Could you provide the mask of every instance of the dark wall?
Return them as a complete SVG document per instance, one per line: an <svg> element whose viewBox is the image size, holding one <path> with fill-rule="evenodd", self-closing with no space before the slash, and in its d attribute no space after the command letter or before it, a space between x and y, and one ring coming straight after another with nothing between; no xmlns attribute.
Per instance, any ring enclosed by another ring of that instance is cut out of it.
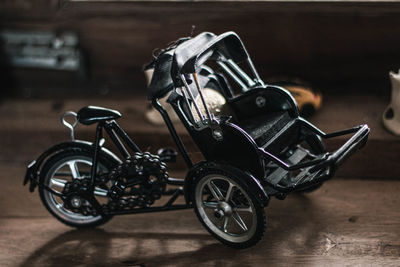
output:
<svg viewBox="0 0 400 267"><path fill-rule="evenodd" d="M142 65L150 59L154 48L161 47L171 41L190 33L191 25L196 25L196 32L209 31L220 33L230 30L236 31L246 44L256 66L263 77L284 76L303 78L323 90L367 90L379 93L388 93L388 72L400 68L400 35L398 29L400 22L400 3L356 3L344 2L340 3L250 2L151 2L140 1L114 2L77 2L42 0L22 0L15 3L11 1L0 2L0 28L6 29L73 30L80 34L82 47L87 51L90 65L90 75L85 83L62 73L41 71L15 70L14 73L21 84L28 83L33 87L38 86L85 87L102 86L114 89L128 89L143 90L144 86L141 70Z"/></svg>

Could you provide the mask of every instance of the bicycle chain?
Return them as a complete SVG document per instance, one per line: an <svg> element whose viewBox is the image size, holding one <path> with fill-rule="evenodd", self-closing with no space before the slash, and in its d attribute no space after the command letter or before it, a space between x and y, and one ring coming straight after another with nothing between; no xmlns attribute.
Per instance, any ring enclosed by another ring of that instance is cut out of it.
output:
<svg viewBox="0 0 400 267"><path fill-rule="evenodd" d="M106 179L102 176L100 176L99 182L103 184L113 180L114 182L109 191L110 200L107 204L103 205L103 212L106 213L117 210L128 210L139 207L140 208L149 208L156 200L160 199L165 190L166 185L166 181L169 176L166 170L166 164L160 160L159 156L150 154L148 151L144 153L136 153L130 158L115 168L108 174Z"/></svg>
<svg viewBox="0 0 400 267"><path fill-rule="evenodd" d="M130 158L125 161L114 168L108 173L97 175L94 186L102 188L109 188L108 192L109 202L102 205L102 213L107 214L113 211L117 211L130 210L136 208L149 208L156 200L160 199L166 188L166 181L169 177L166 168L166 164L160 160L159 156L150 154L150 152L136 153ZM62 193L67 196L64 199L65 207L74 212L86 215L97 215L97 212L87 200L81 198L82 204L78 207L73 207L72 203L74 196L81 196L85 191L90 183L90 178L76 179L66 184ZM111 187L108 185L111 183Z"/></svg>
<svg viewBox="0 0 400 267"><path fill-rule="evenodd" d="M87 192L90 185L90 178L84 178L82 179L75 179L71 182L67 182L64 187L62 192L63 196L62 198L64 202L64 207L70 210L75 213L79 213L84 215L88 215L97 216L98 214L96 210L88 200L81 196Z"/></svg>

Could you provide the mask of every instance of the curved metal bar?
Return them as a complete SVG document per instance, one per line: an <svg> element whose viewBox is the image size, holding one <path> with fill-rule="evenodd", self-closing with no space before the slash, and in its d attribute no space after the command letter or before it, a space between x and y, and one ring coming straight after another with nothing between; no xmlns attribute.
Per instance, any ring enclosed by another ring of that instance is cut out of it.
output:
<svg viewBox="0 0 400 267"><path fill-rule="evenodd" d="M216 61L216 62L231 78L241 87L243 91L247 91L248 89L248 87L231 71L227 65L220 61Z"/></svg>
<svg viewBox="0 0 400 267"><path fill-rule="evenodd" d="M356 132L347 142L338 149L332 153L325 153L322 158L319 158L309 161L293 165L289 165L277 157L262 148L259 148L261 155L266 157L270 159L280 167L288 171L291 171L301 169L301 168L313 166L313 168L309 172L313 172L331 164L335 164L342 162L344 158L350 156L356 149L360 147L365 143L367 138L370 131L368 125L362 125L360 126L341 131L332 133L330 134L326 134L319 130L324 138L328 138L348 134L354 132Z"/></svg>
<svg viewBox="0 0 400 267"><path fill-rule="evenodd" d="M62 124L68 128L69 130L70 128L70 133L71 141L75 141L74 132L74 128L77 126L78 122L77 114L76 113L72 111L67 111L69 112L66 112L62 115L61 120ZM66 117L70 116L74 118L75 119L73 123L72 124L67 121L66 118Z"/></svg>
<svg viewBox="0 0 400 267"><path fill-rule="evenodd" d="M240 77L245 80L249 87L251 87L255 86L255 82L247 75L247 73L242 70L233 60L229 59L228 58L227 62L230 67L235 71L237 72Z"/></svg>
<svg viewBox="0 0 400 267"><path fill-rule="evenodd" d="M264 83L260 77L250 57L248 57L247 61L253 74L256 78L259 83L259 84L263 86L264 84Z"/></svg>
<svg viewBox="0 0 400 267"><path fill-rule="evenodd" d="M185 148L185 147L176 131L174 126L168 114L160 103L158 99L154 99L151 104L156 108L163 118L177 146L189 169L193 166L193 164Z"/></svg>
<svg viewBox="0 0 400 267"><path fill-rule="evenodd" d="M349 134L354 133L358 131L362 128L366 129L368 126L364 124L365 125L361 125L351 128L347 129L329 133L328 134L322 131L303 118L299 118L298 120L308 129L326 139L327 139L340 136Z"/></svg>
<svg viewBox="0 0 400 267"><path fill-rule="evenodd" d="M306 167L311 167L309 166L315 165L324 161L328 158L329 153L327 153L321 158L301 163L294 165L289 165L277 157L262 148L258 148L263 157L264 156L268 158L278 165L280 167L288 171L298 170L298 169Z"/></svg>

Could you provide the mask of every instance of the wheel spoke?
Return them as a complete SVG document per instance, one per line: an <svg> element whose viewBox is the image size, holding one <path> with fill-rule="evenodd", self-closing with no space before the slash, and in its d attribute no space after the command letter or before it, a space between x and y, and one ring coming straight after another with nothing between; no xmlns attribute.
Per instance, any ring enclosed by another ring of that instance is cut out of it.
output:
<svg viewBox="0 0 400 267"><path fill-rule="evenodd" d="M246 225L239 214L235 211L234 211L232 215L232 217L234 220L239 226L243 231L247 231L248 229Z"/></svg>
<svg viewBox="0 0 400 267"><path fill-rule="evenodd" d="M229 217L225 216L224 219L223 225L223 229L222 229L226 234L227 230L227 226L229 219Z"/></svg>
<svg viewBox="0 0 400 267"><path fill-rule="evenodd" d="M81 178L80 177L79 172L75 161L71 162L68 162L68 165L70 169L73 179Z"/></svg>
<svg viewBox="0 0 400 267"><path fill-rule="evenodd" d="M229 187L226 194L225 198L225 202L229 202L229 201L231 198L234 185L234 183L233 185L230 181L229 183Z"/></svg>
<svg viewBox="0 0 400 267"><path fill-rule="evenodd" d="M64 187L67 182L68 181L60 179L54 178L53 178L49 181L51 181L50 186L53 185L59 187L64 188Z"/></svg>
<svg viewBox="0 0 400 267"><path fill-rule="evenodd" d="M245 207L235 208L235 211L240 212L248 212L253 213L253 211L250 206L249 207Z"/></svg>
<svg viewBox="0 0 400 267"><path fill-rule="evenodd" d="M222 193L220 191L216 185L211 181L210 180L207 184L211 193L214 197L216 199L219 201L219 200L223 199Z"/></svg>
<svg viewBox="0 0 400 267"><path fill-rule="evenodd" d="M63 177L67 176L70 177L71 175L71 173L69 172L58 172L54 174L54 177Z"/></svg>
<svg viewBox="0 0 400 267"><path fill-rule="evenodd" d="M214 209L218 207L218 203L216 202L209 202L205 201L204 203L203 201L203 207L206 208Z"/></svg>
<svg viewBox="0 0 400 267"><path fill-rule="evenodd" d="M215 190L220 199L223 200L224 198L222 193L219 188L214 182L215 181L210 181L210 182Z"/></svg>

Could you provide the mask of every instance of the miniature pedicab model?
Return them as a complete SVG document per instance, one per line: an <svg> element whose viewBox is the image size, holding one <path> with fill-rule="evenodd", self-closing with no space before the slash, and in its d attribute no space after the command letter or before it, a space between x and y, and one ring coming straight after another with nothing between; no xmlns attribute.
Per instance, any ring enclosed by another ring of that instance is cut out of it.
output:
<svg viewBox="0 0 400 267"><path fill-rule="evenodd" d="M121 114L113 110L90 106L82 108L77 114L71 113L77 119L73 127L63 119L64 123L70 127L72 140L51 147L28 166L25 183L29 181L31 192L38 186L41 199L48 210L59 220L68 225L78 227L91 227L105 223L114 215L173 210L193 207L200 221L213 236L226 245L236 248L244 248L254 245L262 238L266 225L265 208L273 195L282 200L289 192L310 190L332 177L338 166L349 156L364 145L368 138L369 130L367 124L327 135L299 116L296 104L288 92L279 87L264 84L258 75L239 37L232 31L219 36L206 32L192 38L182 39L161 53L154 61L154 70L148 92L148 98L163 117L174 141L189 170L185 179L168 177L165 163L175 161L176 153L170 149L160 149L157 156L142 151L115 122ZM194 164L189 156L168 115L158 100L168 95L169 102L203 155L205 160ZM251 88L238 96L233 95L225 79L213 72L204 72L206 62L216 62L230 75L238 79L249 76L236 64L247 62L253 75ZM97 124L95 142L73 140L73 128L78 122L85 125ZM332 152L326 152L322 139L353 133L342 147ZM122 160L104 147L103 128L121 153ZM203 88L211 84L224 97L224 101L215 102L215 98L203 95ZM173 204L180 194L185 196L186 204ZM123 143L129 147L131 154Z"/></svg>

